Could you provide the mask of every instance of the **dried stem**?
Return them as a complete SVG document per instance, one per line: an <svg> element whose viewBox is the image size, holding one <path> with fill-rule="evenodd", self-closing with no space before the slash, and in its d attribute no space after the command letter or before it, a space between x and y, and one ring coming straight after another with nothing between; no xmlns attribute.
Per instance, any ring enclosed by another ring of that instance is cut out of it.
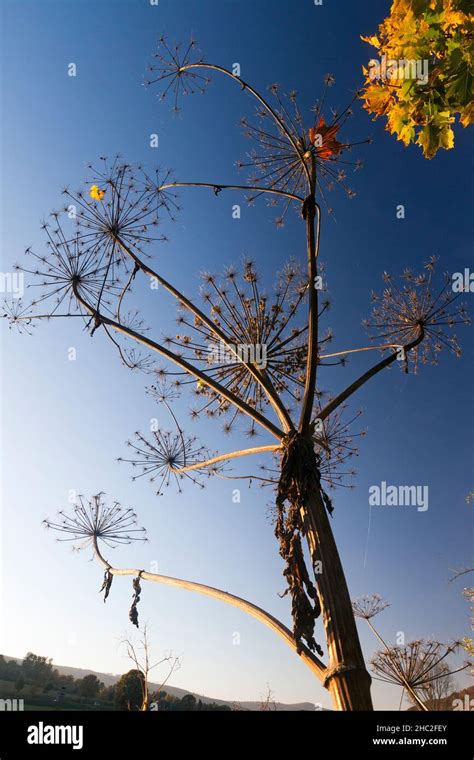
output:
<svg viewBox="0 0 474 760"><path fill-rule="evenodd" d="M222 73L235 81L240 85L242 89L250 93L264 108L276 123L278 128L287 137L296 153L300 157L302 166L306 175L309 189L312 184L311 175L304 158L302 150L295 139L282 120L275 111L263 97L250 85L239 77L223 67L213 64L198 62L200 63L188 64L181 67L182 71L195 68L204 68L213 70Z"/></svg>
<svg viewBox="0 0 474 760"><path fill-rule="evenodd" d="M161 185L159 189L164 190L174 187L197 187L210 188L217 194L222 190L230 189L248 191L254 191L260 193L274 194L298 202L303 203L305 199L298 195L290 192L281 190L274 188L267 188L262 186L244 185L236 185L216 183L188 182L174 182Z"/></svg>
<svg viewBox="0 0 474 760"><path fill-rule="evenodd" d="M261 414L216 381L165 347L125 326L118 323L102 314L84 300L79 293L75 284L73 284L74 293L77 300L98 323L108 325L116 331L129 337L162 355L196 378L210 387L244 413L249 416L280 440L284 437L283 432Z"/></svg>
<svg viewBox="0 0 474 760"><path fill-rule="evenodd" d="M96 558L107 570L111 575L139 577L143 580L181 588L215 598L241 609L255 618L277 633L293 650L298 653L302 660L318 678L320 682L324 681L326 670L324 663L306 647L296 641L290 630L273 616L254 604L230 593L207 585L168 576L152 573L138 569L114 568L102 555L95 537L93 543Z"/></svg>
<svg viewBox="0 0 474 760"><path fill-rule="evenodd" d="M180 468L171 468L172 471L176 473L182 473L207 467L217 463L245 456L270 452L275 452L283 449L281 445L266 445L265 446L255 447L231 452L215 456L204 461L196 463Z"/></svg>
<svg viewBox="0 0 474 760"><path fill-rule="evenodd" d="M310 287L308 322L308 350L305 385L299 428L303 435L307 433L310 426L316 386L316 378L318 359L318 290L316 286L317 268L317 258L319 249L320 233L320 221L321 217L319 205L315 202L316 181L314 157L311 157L311 192L306 202L306 228L309 289ZM315 217L317 217L317 222L315 228Z"/></svg>
<svg viewBox="0 0 474 760"><path fill-rule="evenodd" d="M237 358L241 361L235 347L222 330L195 305L173 286L160 275L143 262L119 237L117 241L122 249L144 273L153 278L169 292L185 307L205 324L226 346ZM266 375L249 363L241 362L245 367L258 383L262 386L286 431L293 429L293 424L290 416L275 390L273 385Z"/></svg>
<svg viewBox="0 0 474 760"><path fill-rule="evenodd" d="M322 421L341 404L370 379L383 369L391 365L397 358L397 352L394 353L382 360L362 375L331 401L319 412L318 416ZM416 347L424 339L424 330L420 325L418 337L410 343L402 347L405 353Z"/></svg>

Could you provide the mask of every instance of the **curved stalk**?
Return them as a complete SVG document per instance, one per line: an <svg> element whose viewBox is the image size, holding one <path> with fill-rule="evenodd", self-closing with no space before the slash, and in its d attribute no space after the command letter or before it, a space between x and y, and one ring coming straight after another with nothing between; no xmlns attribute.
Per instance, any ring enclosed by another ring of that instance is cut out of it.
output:
<svg viewBox="0 0 474 760"><path fill-rule="evenodd" d="M196 463L180 468L170 468L172 472L178 473L182 473L207 467L222 461L226 461L232 459L249 455L278 451L282 448L280 445L270 445L272 444L258 447L235 451L221 455L217 455L204 461Z"/></svg>
<svg viewBox="0 0 474 760"><path fill-rule="evenodd" d="M132 369L132 365L127 359L123 352L122 348L118 342L114 338L110 332L104 324L103 326L105 331L107 335L112 342L116 347L118 351L120 358L124 365L131 369Z"/></svg>
<svg viewBox="0 0 474 760"><path fill-rule="evenodd" d="M137 267L135 266L130 275L120 295L117 306L116 315L117 322L121 322L121 317L120 313L123 300L127 291L130 287L135 277L137 271Z"/></svg>
<svg viewBox="0 0 474 760"><path fill-rule="evenodd" d="M115 568L103 557L99 549L95 536L93 540L94 552L99 562L113 575L139 577L144 580L182 588L221 600L244 611L264 624L279 635L296 653L298 649L298 645L291 632L286 626L270 614L247 600L213 587L190 581L163 575L148 572L143 570L127 568L128 569ZM301 651L299 655L302 660L317 677L320 682L324 681L326 670L324 663L306 647L300 644Z"/></svg>
<svg viewBox="0 0 474 760"><path fill-rule="evenodd" d="M382 370L394 362L397 358L397 353L395 352L384 359L367 371L324 407L318 415L318 418L322 420L326 417L366 382ZM402 347L405 353L417 346L424 339L424 331L422 326L420 326L420 332L417 338L412 342Z"/></svg>
<svg viewBox="0 0 474 760"><path fill-rule="evenodd" d="M342 356L354 353L376 350L385 350L389 348L399 348L401 344L394 344L390 343L387 344L368 346L353 349L349 349L344 351L339 351L334 353L324 354L320 354L318 358L320 359L331 358L339 356Z"/></svg>
<svg viewBox="0 0 474 760"><path fill-rule="evenodd" d="M269 420L238 397L233 393L179 356L163 346L125 326L118 323L102 314L84 300L78 292L77 284L73 283L73 291L77 300L98 323L102 323L111 327L116 331L129 337L167 358L189 374L200 380L244 413L249 416L280 440L284 439L284 433Z"/></svg>
<svg viewBox="0 0 474 760"><path fill-rule="evenodd" d="M162 185L157 190L164 190L175 187L201 187L213 189L214 192L229 189L249 191L260 193L266 193L278 195L301 203L305 202L303 198L290 192L266 187L243 185L233 185L217 183L187 182L175 182Z"/></svg>
<svg viewBox="0 0 474 760"><path fill-rule="evenodd" d="M246 475L223 475L222 473L216 472L214 477L220 478L226 480L238 480L259 481L263 483L272 484L276 485L276 481L270 478L264 478L264 477L252 474Z"/></svg>
<svg viewBox="0 0 474 760"><path fill-rule="evenodd" d="M234 345L220 328L196 306L170 283L146 264L119 238L116 240L122 249L144 273L153 278L208 327L240 361L239 357ZM286 432L294 429L291 418L270 380L255 367L247 362L241 362L253 377L263 388L283 427Z"/></svg>
<svg viewBox="0 0 474 760"><path fill-rule="evenodd" d="M301 163L306 175L309 188L312 184L310 172L306 164L303 153L297 142L273 108L269 104L254 88L239 77L223 67L217 65L202 62L202 63L187 64L181 67L181 71L184 71L195 68L205 68L213 70L228 76L239 84L243 90L247 91L260 102L260 103L275 121L278 127L286 136L297 154L301 158Z"/></svg>

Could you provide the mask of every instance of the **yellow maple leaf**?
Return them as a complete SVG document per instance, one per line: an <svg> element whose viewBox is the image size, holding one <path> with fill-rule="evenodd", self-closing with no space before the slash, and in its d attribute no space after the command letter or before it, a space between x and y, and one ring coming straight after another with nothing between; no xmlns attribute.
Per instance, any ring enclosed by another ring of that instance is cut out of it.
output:
<svg viewBox="0 0 474 760"><path fill-rule="evenodd" d="M407 116L405 107L397 104L390 111L388 115L387 124L387 130L394 133L398 134L402 129L405 125Z"/></svg>
<svg viewBox="0 0 474 760"><path fill-rule="evenodd" d="M360 37L362 41L364 41L373 46L377 48L380 48L380 42L377 36L376 35L368 36L363 36L361 35Z"/></svg>
<svg viewBox="0 0 474 760"><path fill-rule="evenodd" d="M406 147L408 146L414 136L414 128L413 123L405 107L396 104L389 113L388 116L386 128L391 134L395 133L397 136L397 140L402 141Z"/></svg>
<svg viewBox="0 0 474 760"><path fill-rule="evenodd" d="M92 185L89 192L90 197L95 200L101 200L104 198L105 194L105 190L100 189L97 185Z"/></svg>
<svg viewBox="0 0 474 760"><path fill-rule="evenodd" d="M440 133L440 147L448 150L454 148L454 132L450 126L446 125L442 129Z"/></svg>
<svg viewBox="0 0 474 760"><path fill-rule="evenodd" d="M365 101L364 108L370 112L375 113L377 117L382 115L386 112L392 97L389 87L382 85L374 84L367 87L362 96Z"/></svg>
<svg viewBox="0 0 474 760"><path fill-rule="evenodd" d="M404 145L407 146L409 145L413 138L415 133L412 125L408 123L403 126L399 131L397 139L403 142Z"/></svg>
<svg viewBox="0 0 474 760"><path fill-rule="evenodd" d="M432 159L439 147L439 131L435 126L428 124L419 131L416 141L417 144L421 146L425 158Z"/></svg>

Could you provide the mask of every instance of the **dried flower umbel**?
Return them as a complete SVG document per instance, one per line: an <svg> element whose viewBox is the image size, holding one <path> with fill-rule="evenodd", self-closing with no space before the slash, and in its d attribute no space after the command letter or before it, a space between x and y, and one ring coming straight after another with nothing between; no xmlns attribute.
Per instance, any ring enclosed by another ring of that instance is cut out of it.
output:
<svg viewBox="0 0 474 760"><path fill-rule="evenodd" d="M414 705L424 712L430 709L426 703L427 699L432 699L437 693L435 686L441 678L446 679L454 673L465 669L469 665L463 665L452 672L443 660L459 648L459 642L447 645L431 640L417 640L402 646L390 646L375 628L371 621L375 616L390 606L379 594L364 596L352 602L355 617L365 620L371 630L384 647L383 651L377 652L371 661L372 668L379 680L398 685L402 687L402 700L405 690Z"/></svg>
<svg viewBox="0 0 474 760"><path fill-rule="evenodd" d="M28 287L39 288L41 292L31 303L31 308L42 309L44 305L52 303L43 316L47 318L62 316L78 316L88 314L81 305L78 297L90 303L101 303L102 308L110 313L111 297L120 293L116 280L109 278L109 265L103 262L95 246L86 246L77 234L70 236L57 212L52 212L53 223L44 222L42 228L46 237L44 253L36 253L31 246L25 250L26 257L32 260L32 266L15 266L17 270L34 277L33 281L28 283ZM36 312L35 319L39 316Z"/></svg>
<svg viewBox="0 0 474 760"><path fill-rule="evenodd" d="M148 66L149 77L145 80L145 86L149 86L157 82L164 83L160 96L162 100L168 97L172 99L174 113L180 113L179 100L180 96L204 92L210 82L210 78L196 72L193 68L204 62L198 51L196 41L192 39L187 45L169 43L162 34L159 39L157 52L153 56L153 63Z"/></svg>
<svg viewBox="0 0 474 760"><path fill-rule="evenodd" d="M381 596L377 594L367 595L353 601L353 608L355 616L368 621L375 616L390 606Z"/></svg>
<svg viewBox="0 0 474 760"><path fill-rule="evenodd" d="M204 487L202 481L194 471L187 472L186 468L199 463L204 459L208 459L208 452L204 447L198 444L196 438L185 435L181 432L175 433L168 431L158 430L152 432L151 441L138 432L135 433L135 441L129 441L128 445L133 451L132 458L124 458L120 457L118 461L127 462L141 471L138 475L133 476L133 480L148 475L151 483L158 482L157 495L163 495L163 489L169 486L171 481L175 482L180 493L182 491L181 482L185 477L194 483ZM213 472L203 467L200 473L208 476Z"/></svg>
<svg viewBox="0 0 474 760"><path fill-rule="evenodd" d="M405 270L401 278L403 285L397 285L391 275L384 273L384 277L387 287L381 296L371 294L374 305L372 318L364 322L374 340L405 346L415 340L422 330L423 340L414 347L409 356L412 360L416 371L419 364L437 364L439 354L444 347L459 357L461 352L457 338L452 329L457 325L470 323L465 305L459 302L459 294L453 292L450 276L445 274L444 283L440 288L434 281L436 258L432 257L425 266L425 272L415 276L411 270Z"/></svg>
<svg viewBox="0 0 474 760"><path fill-rule="evenodd" d="M34 269L24 266L17 268L40 279L35 285L44 288L44 293L31 304L36 306L44 300L53 298L57 307L49 312L49 316L57 316L59 307L66 306L66 316L83 309L82 299L94 308L109 313L113 301L120 322L120 310L124 293L129 290L140 267L137 260L138 255L146 256L145 247L168 238L162 234L153 234L164 217L175 219L174 215L179 209L174 191L161 187L171 181L171 175L158 169L148 175L141 166L132 167L117 156L110 161L102 156L98 169L89 164L89 176L81 189L74 192L67 188L62 191L68 202L62 210L51 214L53 222L45 222L42 227L46 235L45 253L37 253L30 248L26 251L34 260Z"/></svg>
<svg viewBox="0 0 474 760"><path fill-rule="evenodd" d="M115 156L112 160L102 157L98 166L88 165L89 172L82 189L75 191L65 188L62 194L67 198L68 204L63 211L70 214L71 207L76 211L75 219L80 241L85 246L94 248L101 247L101 255L103 259L113 261L117 255L127 264L127 259L123 257L118 240L132 247L138 252L143 253L145 245L160 241L166 240L166 236L155 233L164 216L174 220L174 214L179 211L175 192L161 188L172 180L171 173L157 168L150 176L141 165L135 166L122 161L120 156ZM99 197L90 188L102 188Z"/></svg>
<svg viewBox="0 0 474 760"><path fill-rule="evenodd" d="M347 413L347 405L342 404L318 425L318 412L315 413L315 432L313 437L318 457L321 480L328 484L331 489L337 486L354 487L351 483L345 482L356 476L356 470L350 464L360 453L354 439L366 437L366 430L354 431L354 426L360 418L363 412L359 410L351 415Z"/></svg>
<svg viewBox="0 0 474 760"><path fill-rule="evenodd" d="M269 89L275 103L274 109L278 122L271 118L266 108L260 106L257 110L257 124L252 124L246 116L240 121L245 135L259 146L250 152L247 161L238 161L237 166L241 169L255 170L249 177L250 183L279 190L300 196L305 194L307 185L306 166L314 165L317 192L322 198L329 214L334 210L328 205L326 193L338 185L343 188L349 198L355 197L356 193L347 183L347 172L360 170L364 164L359 160L352 161L345 157L356 145L370 142L370 138L357 142L343 142L338 139L339 131L352 114L352 104L356 98L341 112L326 107L327 90L335 81L333 75L326 75L322 98L314 105L311 125L307 127L297 101L298 95L296 90L284 95L279 85L271 85ZM294 200L288 197L283 203L282 213L276 220L277 226L282 226L286 212ZM259 196L258 192L249 197L252 202ZM274 199L270 204L275 205L279 202ZM330 116L327 123L326 111Z"/></svg>
<svg viewBox="0 0 474 760"><path fill-rule="evenodd" d="M140 352L135 349L121 349L120 351L122 359L124 365L130 369L148 374L155 372L156 363L151 355Z"/></svg>
<svg viewBox="0 0 474 760"><path fill-rule="evenodd" d="M90 546L95 547L100 540L107 546L113 548L120 544L127 544L137 541L147 541L145 528L138 528L136 515L132 508L123 509L117 501L109 505L105 502L105 493L101 492L88 499L79 494L70 514L60 510L57 521L46 519L42 522L46 528L55 530L61 534L57 541L70 541L76 544L76 549L80 550Z"/></svg>
<svg viewBox="0 0 474 760"><path fill-rule="evenodd" d="M51 529L61 534L57 541L73 541L77 550L92 547L96 556L106 565L103 582L100 591L104 593L104 603L108 597L111 589L113 578L111 567L102 557L99 546L100 542L113 549L120 544L128 544L138 541L147 541L145 528L137 528L137 515L131 508L123 509L117 501L108 506L104 498L105 494L101 492L86 500L82 495L78 496L71 514L61 510L57 521L46 519L42 522L46 528ZM137 605L140 600L140 577L133 580L134 595L129 615L131 622L138 627L138 616Z"/></svg>
<svg viewBox="0 0 474 760"><path fill-rule="evenodd" d="M4 300L2 307L2 316L8 320L9 328L10 330L17 329L20 334L32 334L32 330L35 326L34 321L29 317L32 313L32 308L31 304L24 305L22 298L16 298L9 300Z"/></svg>
<svg viewBox="0 0 474 760"><path fill-rule="evenodd" d="M198 317L193 317L188 310L182 310L178 318L179 333L165 338L166 345L178 347L181 356L201 367L212 377L255 409L262 411L270 404L268 396L255 374L250 373L244 363L245 359L258 368L261 376L269 380L281 398L287 396L290 403L301 398L301 390L304 386L304 371L306 359L307 328L301 320L299 310L307 295L307 285L298 267L290 262L278 276L275 289L269 296L263 287L253 262L247 261L241 273L233 267L228 268L222 279L208 272L202 275L204 283L201 294L213 324L223 336L224 340ZM203 413L209 416L224 414L227 418L224 425L225 432L230 432L240 411L236 409L205 383L194 383L194 390L200 402L193 410L194 418ZM181 379L186 374L171 371L169 376L180 377L179 384L184 385L194 381ZM256 433L254 422L249 429L250 436Z"/></svg>
<svg viewBox="0 0 474 760"><path fill-rule="evenodd" d="M444 665L444 660L459 648L459 642L448 645L432 640L417 640L402 646L391 647L385 651L378 652L371 660L371 665L378 679L405 688L410 687L415 693L419 693L431 682L450 673L462 670L465 666L454 671Z"/></svg>

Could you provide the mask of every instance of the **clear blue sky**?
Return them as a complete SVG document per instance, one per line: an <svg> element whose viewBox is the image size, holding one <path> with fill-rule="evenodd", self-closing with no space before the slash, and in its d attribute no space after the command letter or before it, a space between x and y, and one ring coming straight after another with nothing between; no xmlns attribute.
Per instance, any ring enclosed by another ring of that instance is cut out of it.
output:
<svg viewBox="0 0 474 760"><path fill-rule="evenodd" d="M146 0L2 2L1 269L8 272L28 244L39 244L41 218L61 205L60 188L81 184L87 162L120 151L128 161L171 167L181 180L236 181L234 162L249 149L236 124L250 105L231 81L216 78L206 95L186 98L181 118L174 118L166 104L140 85L159 33L185 41L192 31L207 59L228 67L238 61L243 77L260 89L275 81L298 91L307 110L320 92L322 76L331 71L336 77L331 104L342 106L361 83L361 67L371 55L358 35L372 33L388 12L390 2L325 1L319 8L310 0L161 0L156 8ZM125 505L135 506L151 543L114 550L114 563L147 568L156 561L159 572L216 585L253 601L289 623L289 601L278 596L284 587L282 565L267 512L270 495L243 487L241 504L232 503L232 482L211 481L204 492L187 485L183 494L157 498L145 479L132 484L129 470L114 460L125 452L124 442L156 416L168 426L165 415L144 392L145 377L122 368L112 346L98 333L91 339L74 320L40 325L31 338L2 329L2 617L0 652L21 657L29 650L53 657L54 662L117 673L129 668L116 643L127 629L132 579L116 579L106 606L99 595L102 570L85 555L73 555L42 529L41 521L66 505L70 488L89 495L102 490ZM469 634L468 604L461 596L462 581L449 585L450 569L468 563L472 549L472 509L464 501L472 486L472 344L468 328L459 331L465 352L460 361L443 354L440 366L404 376L397 368L378 376L354 398L354 408L363 407L368 436L362 442L355 490L336 492L333 524L353 597L378 591L393 605L376 621L389 641L403 630L407 640L430 635L444 641ZM381 272L420 266L432 254L440 255L442 270L461 271L472 263L471 148L468 132L456 129L456 148L427 162L416 147L405 149L358 106L348 129L353 140L372 134L375 142L360 152L366 166L351 182L358 196L351 201L333 191L337 223L324 216L321 249L333 302L328 322L335 330L334 350L365 341L360 321L370 313L370 289L381 289ZM258 699L269 683L278 701L330 702L328 696L290 650L268 630L238 611L189 593L146 584L140 605L141 621L149 620L156 651L172 650L183 657L174 685L224 699ZM274 211L261 203L243 210L241 221L232 220L231 207L237 196L185 191L178 223L166 229L171 241L155 250L161 271L192 296L198 292L200 271L255 257L270 287L272 275L289 256L301 257L304 244L301 225L293 214L282 231L274 228ZM367 561L363 566L369 512L368 488L381 482L429 485L429 511L384 509L373 513ZM346 368L325 376L325 387L335 392L364 368L366 359L353 359ZM219 424L186 425L214 450L223 441ZM377 706L398 708L398 689L374 686ZM159 335L174 323L168 300L154 319ZM376 649L372 635L360 626L366 658ZM396 204L405 204L406 220L395 219ZM149 148L150 133L159 133L159 149ZM70 62L77 64L77 77L66 76ZM184 421L188 399L176 404ZM68 348L76 347L77 361L68 361ZM241 645L233 645L233 632L240 632Z"/></svg>

